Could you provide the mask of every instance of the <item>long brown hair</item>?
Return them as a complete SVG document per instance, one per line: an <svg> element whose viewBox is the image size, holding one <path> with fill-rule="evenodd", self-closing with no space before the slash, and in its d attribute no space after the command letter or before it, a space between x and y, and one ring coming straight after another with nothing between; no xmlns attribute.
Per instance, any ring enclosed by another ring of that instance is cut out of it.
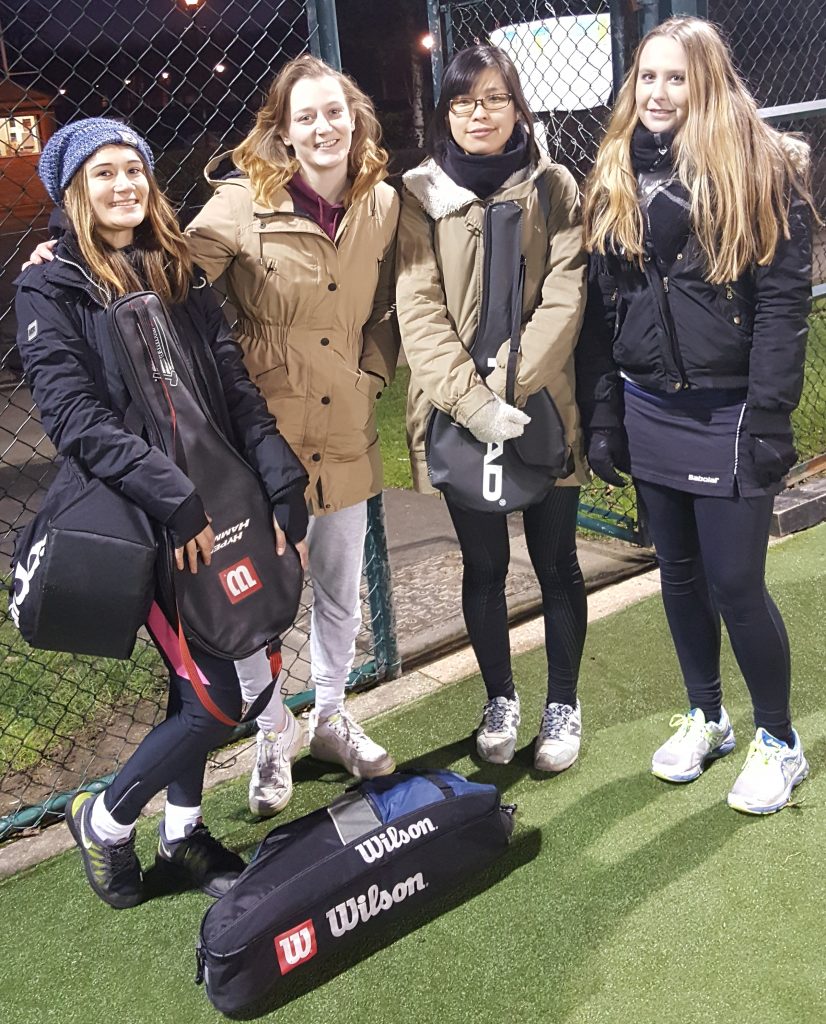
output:
<svg viewBox="0 0 826 1024"><path fill-rule="evenodd" d="M685 51L689 100L686 118L673 143L676 174L690 194L692 228L705 255L707 280L717 284L735 280L750 266L771 263L780 237L789 238L788 209L793 192L813 207L809 181L809 147L800 138L775 130L760 118L755 101L734 68L730 52L715 26L694 17L675 17L664 22L645 35L618 96L594 166L586 182L584 213L586 247L591 251L621 250L630 258L643 258L643 223L631 159L631 139L638 120L635 91L644 46L655 37L670 37L680 43Z"/></svg>
<svg viewBox="0 0 826 1024"><path fill-rule="evenodd" d="M253 130L232 153L234 164L249 177L256 201L270 206L276 193L287 184L300 169L300 164L289 152L281 137L290 119L290 98L293 87L300 79L332 77L340 84L350 113L355 123L348 159L348 176L351 182L347 197L348 203L357 200L385 177L388 155L380 146L381 129L371 100L349 76L337 71L316 57L304 55L287 63L272 82L266 100L258 112Z"/></svg>
<svg viewBox="0 0 826 1024"><path fill-rule="evenodd" d="M141 279L124 254L106 243L98 233L89 193L84 164L73 177L65 191L64 200L65 210L77 238L81 254L92 274L96 278L107 301L132 291L139 291L147 287L158 294L165 303L181 302L186 298L191 282L192 264L187 245L172 207L161 191L154 177L144 163L144 170L149 186L146 215L143 221L135 230L134 243L139 252L145 281Z"/></svg>

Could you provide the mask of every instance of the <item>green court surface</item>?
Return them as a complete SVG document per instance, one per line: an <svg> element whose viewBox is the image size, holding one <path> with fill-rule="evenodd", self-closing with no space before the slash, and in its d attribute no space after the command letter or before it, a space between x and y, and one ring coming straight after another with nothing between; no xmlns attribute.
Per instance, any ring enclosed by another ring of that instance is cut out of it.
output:
<svg viewBox="0 0 826 1024"><path fill-rule="evenodd" d="M477 762L469 740L483 700L476 676L373 722L370 732L403 760L450 768L501 786L507 800L519 804L512 850L484 879L414 917L398 918L384 946L352 946L344 959L314 968L284 994L291 998L262 1019L297 1024L466 1024L701 1024L761 1024L772 1019L821 1024L824 1018L826 719L824 706L826 573L826 525L774 547L769 555L770 586L789 626L793 653L795 719L813 770L792 807L762 820L730 811L724 802L753 734L745 688L727 648L725 655L726 702L738 737L738 749L689 786L668 786L647 773L651 753L668 734L669 716L683 707L680 681L658 598L650 599L591 626L581 682L585 737L580 761L561 777L541 777L532 770L531 749L544 691L544 658L541 650L519 657L514 668L524 710L519 750L513 763L503 768ZM222 1020L193 982L195 934L209 898L197 893L167 895L130 911L113 912L90 893L74 850L0 884L0 1020L9 1024L190 1024ZM214 832L245 853L269 830L246 810L246 779L211 791L205 807ZM339 795L348 779L304 757L296 767L297 790L287 814L302 814ZM146 865L152 862L155 822L141 823L138 848Z"/></svg>

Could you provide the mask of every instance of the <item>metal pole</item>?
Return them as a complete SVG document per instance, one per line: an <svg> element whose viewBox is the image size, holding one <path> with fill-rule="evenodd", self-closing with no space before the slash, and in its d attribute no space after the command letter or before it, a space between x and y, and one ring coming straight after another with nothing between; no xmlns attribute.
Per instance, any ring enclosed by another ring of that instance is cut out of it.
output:
<svg viewBox="0 0 826 1024"><path fill-rule="evenodd" d="M378 494L368 500L368 528L365 540L365 560L367 568L368 596L377 676L378 680L397 678L401 672L401 663L398 652L395 616L382 496Z"/></svg>
<svg viewBox="0 0 826 1024"><path fill-rule="evenodd" d="M610 0L609 8L610 14L611 47L612 59L613 95L615 100L625 79L625 20L624 10L625 4L624 0Z"/></svg>
<svg viewBox="0 0 826 1024"><path fill-rule="evenodd" d="M641 29L641 35L643 36L653 29L660 21L660 5L659 0L641 0L640 7Z"/></svg>
<svg viewBox="0 0 826 1024"><path fill-rule="evenodd" d="M314 15L317 26L318 46L321 58L332 67L341 71L341 59L335 0L308 0L308 23L310 19L310 6L315 8Z"/></svg>
<svg viewBox="0 0 826 1024"><path fill-rule="evenodd" d="M439 6L439 0L427 0L428 30L433 39L433 46L430 51L433 86L434 105L438 102L443 74L444 60L443 42Z"/></svg>
<svg viewBox="0 0 826 1024"><path fill-rule="evenodd" d="M708 5L707 0L671 0L671 14L675 16L686 15L707 19L708 15Z"/></svg>

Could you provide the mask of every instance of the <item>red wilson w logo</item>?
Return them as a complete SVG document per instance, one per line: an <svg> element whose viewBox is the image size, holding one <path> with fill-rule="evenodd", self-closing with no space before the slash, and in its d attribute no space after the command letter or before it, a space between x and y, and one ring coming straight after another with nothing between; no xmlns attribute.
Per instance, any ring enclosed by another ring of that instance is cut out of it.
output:
<svg viewBox="0 0 826 1024"><path fill-rule="evenodd" d="M293 969L314 956L317 951L316 938L312 918L275 937L274 944L279 965L282 975Z"/></svg>
<svg viewBox="0 0 826 1024"><path fill-rule="evenodd" d="M262 588L262 584L259 579L250 558L245 558L220 573L219 577L224 590L231 603L235 604Z"/></svg>

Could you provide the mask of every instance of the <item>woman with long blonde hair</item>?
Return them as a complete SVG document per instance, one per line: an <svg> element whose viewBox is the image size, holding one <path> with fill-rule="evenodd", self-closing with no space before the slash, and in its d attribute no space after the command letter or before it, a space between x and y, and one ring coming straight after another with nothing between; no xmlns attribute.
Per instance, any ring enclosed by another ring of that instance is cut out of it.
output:
<svg viewBox="0 0 826 1024"><path fill-rule="evenodd" d="M586 186L585 231L590 258L588 307L577 354L578 393L592 469L609 484L623 485L618 469L630 471L658 555L666 614L688 694L689 710L671 720L676 732L653 754L652 773L674 783L697 779L708 762L734 750L734 731L722 701L720 670L721 616L752 699L756 731L743 768L727 796L730 807L761 815L782 808L809 771L799 738L790 721L790 650L783 621L765 586L765 557L774 497L796 459L790 418L801 394L810 295L812 202L808 184L808 147L799 139L776 131L761 120L755 102L734 69L728 49L714 25L683 16L666 21L644 37L623 87Z"/></svg>
<svg viewBox="0 0 826 1024"><path fill-rule="evenodd" d="M382 491L382 472L374 404L394 376L399 344L393 315L395 237L399 206L396 192L385 182L387 155L379 144L380 130L371 101L350 78L312 56L303 56L286 64L275 78L250 134L232 153L235 175L216 177L220 156L206 170L216 192L186 230L191 255L212 280L224 274L230 299L238 315L237 332L247 368L311 478L305 496L311 514L308 541L313 600L310 631L311 677L317 700L310 721L310 752L321 760L338 762L358 777L368 777L392 772L395 763L386 751L370 739L344 709L343 701L361 621L360 590L368 498ZM259 720L258 755L248 797L252 812L271 816L286 805L292 792L291 763L304 743L301 730L278 696ZM271 679L267 658L262 654L239 666L250 700Z"/></svg>

